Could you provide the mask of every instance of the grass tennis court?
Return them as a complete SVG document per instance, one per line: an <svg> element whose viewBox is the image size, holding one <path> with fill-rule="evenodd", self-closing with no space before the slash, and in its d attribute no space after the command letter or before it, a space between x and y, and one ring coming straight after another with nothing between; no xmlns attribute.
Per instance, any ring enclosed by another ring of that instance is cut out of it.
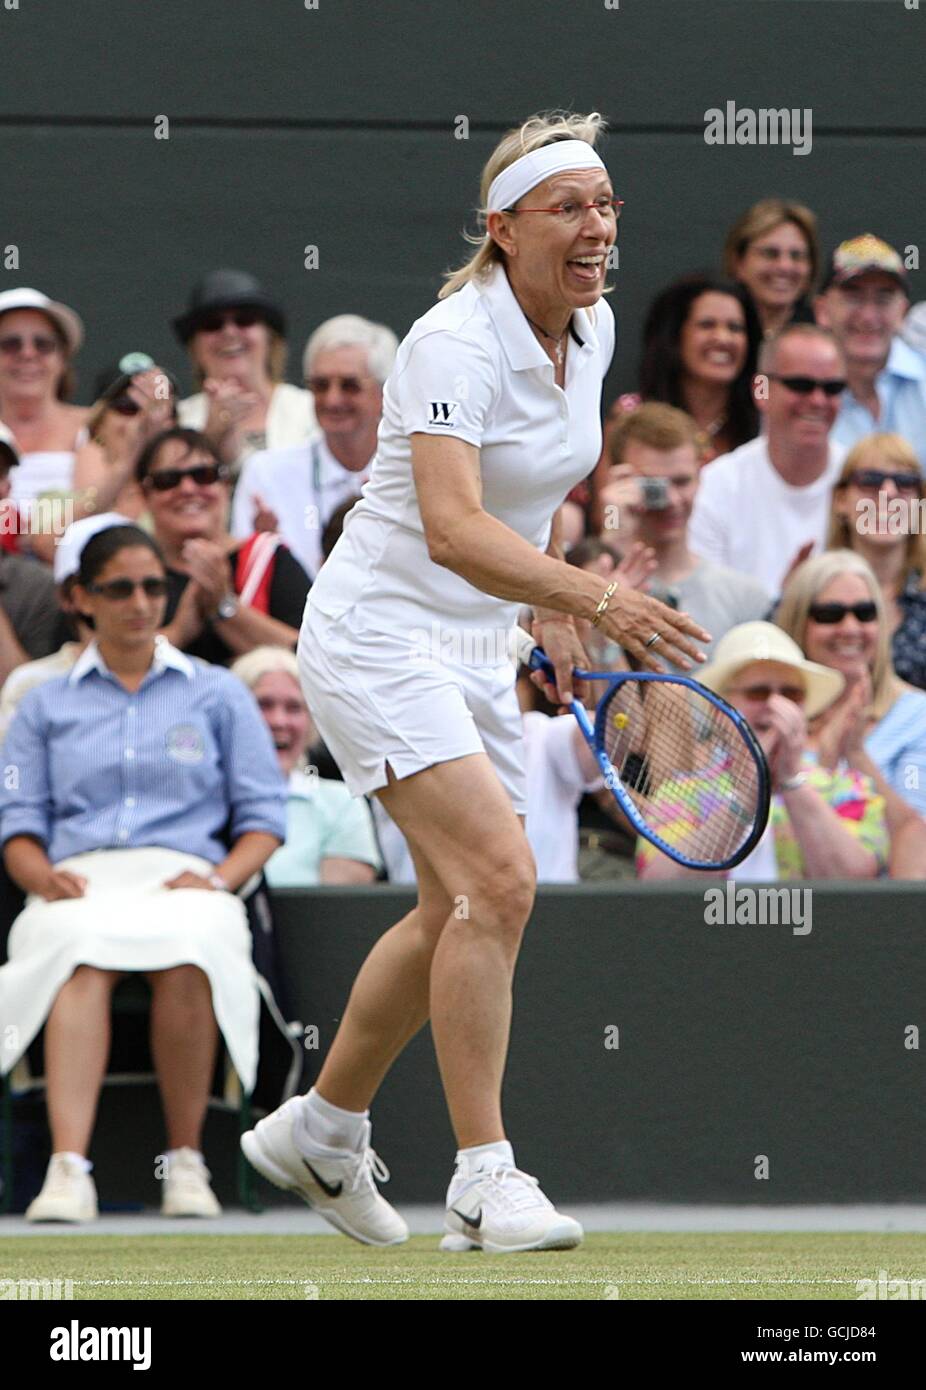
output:
<svg viewBox="0 0 926 1390"><path fill-rule="evenodd" d="M0 1240L0 1280L72 1280L74 1300L306 1300L523 1300L676 1299L699 1300L857 1300L859 1279L876 1279L881 1269L893 1280L926 1278L926 1235L867 1233L635 1233L594 1234L576 1251L500 1256L439 1254L436 1237L417 1236L399 1250L371 1250L337 1236L40 1236Z"/></svg>

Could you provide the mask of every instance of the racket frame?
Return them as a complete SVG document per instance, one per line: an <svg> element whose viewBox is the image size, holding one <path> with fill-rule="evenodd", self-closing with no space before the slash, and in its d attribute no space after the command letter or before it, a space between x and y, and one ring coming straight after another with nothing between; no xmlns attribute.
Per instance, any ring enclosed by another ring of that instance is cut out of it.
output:
<svg viewBox="0 0 926 1390"><path fill-rule="evenodd" d="M676 863L690 869L718 872L732 868L743 861L759 842L767 826L771 797L770 775L764 753L754 733L742 715L718 695L690 677L660 672L594 672L576 668L573 673L578 679L607 682L608 688L596 704L594 725L584 705L574 698L571 703L571 710L602 772L607 787L637 832ZM758 802L752 831L734 854L721 861L700 861L692 859L670 844L645 822L603 747L607 708L614 690L629 682L671 683L692 689L732 721L753 759L758 773ZM555 668L544 652L531 640L532 650L527 662L531 669L541 670L555 682Z"/></svg>

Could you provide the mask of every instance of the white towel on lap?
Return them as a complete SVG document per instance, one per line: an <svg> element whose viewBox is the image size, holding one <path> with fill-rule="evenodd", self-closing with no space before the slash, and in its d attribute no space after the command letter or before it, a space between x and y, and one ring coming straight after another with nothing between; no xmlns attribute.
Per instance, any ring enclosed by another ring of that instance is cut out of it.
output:
<svg viewBox="0 0 926 1390"><path fill-rule="evenodd" d="M80 964L129 972L165 969L185 963L200 967L210 980L215 1017L245 1091L253 1090L258 1056L259 994L245 907L237 897L226 892L194 889L165 889L162 884L186 870L208 877L215 867L197 856L158 847L94 851L64 860L57 865L88 879L84 897L50 902L30 894L9 935L8 963L0 967L0 1075L13 1067L44 1024L59 990Z"/></svg>

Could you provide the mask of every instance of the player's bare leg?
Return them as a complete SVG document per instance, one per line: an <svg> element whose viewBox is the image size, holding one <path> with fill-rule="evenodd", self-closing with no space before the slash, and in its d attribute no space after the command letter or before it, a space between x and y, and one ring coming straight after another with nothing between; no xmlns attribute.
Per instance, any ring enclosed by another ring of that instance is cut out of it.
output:
<svg viewBox="0 0 926 1390"><path fill-rule="evenodd" d="M420 904L375 945L359 973L336 1038L303 1112L286 1118L288 1133L271 1138L281 1154L292 1136L297 1156L285 1162L295 1188L319 1207L318 1196L296 1166L307 1147L324 1164L320 1141L354 1147L367 1120L366 1110L390 1064L430 1014L440 1070L459 1147L457 1169L449 1193L448 1232L466 1232L461 1243L497 1251L575 1245L582 1236L579 1224L557 1214L534 1182L516 1169L500 1115L500 1092L510 1030L512 977L521 937L534 898L534 865L523 828L486 755L478 754L439 765L391 784L379 796L408 838L419 874ZM386 1219L381 1208L368 1208L363 1219L372 1229ZM360 1239L371 1237L335 1221Z"/></svg>

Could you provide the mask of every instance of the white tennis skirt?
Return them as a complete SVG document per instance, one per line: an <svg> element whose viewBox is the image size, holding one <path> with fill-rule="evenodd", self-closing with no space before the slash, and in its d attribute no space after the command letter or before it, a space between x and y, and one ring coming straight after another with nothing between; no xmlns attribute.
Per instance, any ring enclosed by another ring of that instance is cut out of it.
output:
<svg viewBox="0 0 926 1390"><path fill-rule="evenodd" d="M197 965L209 978L215 1017L244 1090L253 1090L258 1058L259 992L244 904L231 893L193 889L164 889L162 884L185 870L207 876L215 867L197 856L162 848L130 848L90 852L60 861L56 866L87 878L84 897L49 902L31 893L10 932L7 963L0 968L0 1074L13 1068L45 1022L60 989L79 965L130 972L165 969L183 964Z"/></svg>
<svg viewBox="0 0 926 1390"><path fill-rule="evenodd" d="M399 780L433 765L480 752L487 754L518 815L527 814L522 722L515 689L516 669L510 660L496 665L469 666L436 659L423 659L421 648L400 634L367 629L353 613L333 620L313 609L310 597L302 624L297 652L302 686L309 709L353 796L363 796L387 785L386 762Z"/></svg>

